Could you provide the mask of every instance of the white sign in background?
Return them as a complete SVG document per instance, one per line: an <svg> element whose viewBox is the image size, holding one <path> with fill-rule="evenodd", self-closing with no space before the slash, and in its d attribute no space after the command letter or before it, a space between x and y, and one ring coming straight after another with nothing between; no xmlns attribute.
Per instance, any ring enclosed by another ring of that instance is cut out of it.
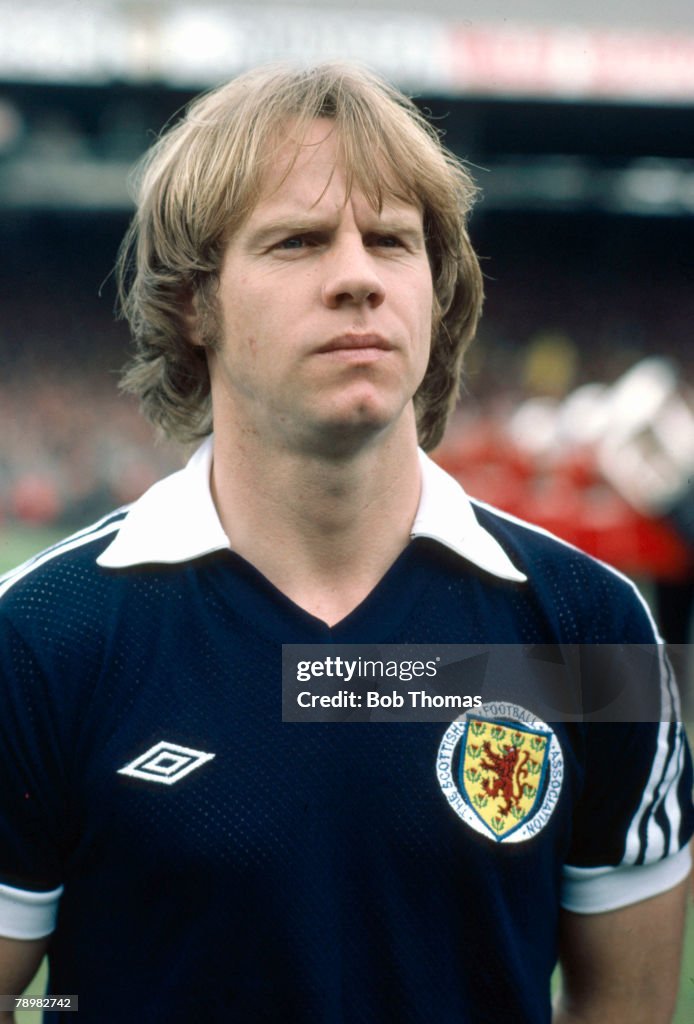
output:
<svg viewBox="0 0 694 1024"><path fill-rule="evenodd" d="M327 59L356 60L371 67L404 88L433 94L612 99L681 103L694 99L694 32L604 28L567 25L535 26L521 22L471 22L432 13L313 8L176 3L138 4L24 1L0 0L0 79L45 82L154 82L192 88L209 86L254 65L280 59L308 63Z"/></svg>

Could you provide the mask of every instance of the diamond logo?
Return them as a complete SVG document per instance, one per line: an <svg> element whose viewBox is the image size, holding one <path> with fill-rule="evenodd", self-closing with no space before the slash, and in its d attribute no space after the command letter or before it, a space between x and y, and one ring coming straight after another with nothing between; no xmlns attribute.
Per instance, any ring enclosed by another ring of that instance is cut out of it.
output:
<svg viewBox="0 0 694 1024"><path fill-rule="evenodd" d="M119 770L118 773L145 780L171 785L216 756L212 753L208 753L165 741L160 741L143 754Z"/></svg>

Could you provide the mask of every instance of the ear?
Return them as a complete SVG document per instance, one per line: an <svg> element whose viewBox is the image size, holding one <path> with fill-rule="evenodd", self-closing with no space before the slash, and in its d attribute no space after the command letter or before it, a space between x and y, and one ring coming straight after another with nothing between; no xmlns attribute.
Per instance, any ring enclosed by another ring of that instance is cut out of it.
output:
<svg viewBox="0 0 694 1024"><path fill-rule="evenodd" d="M216 274L209 273L201 276L197 282L192 282L188 289L182 294L181 302L183 327L187 341L195 346L210 351L215 349L219 342L220 327L217 300L218 279Z"/></svg>
<svg viewBox="0 0 694 1024"><path fill-rule="evenodd" d="M192 287L181 296L181 321L186 340L193 345L199 347L205 347L204 334L202 328L202 318L200 314L200 305L197 291Z"/></svg>

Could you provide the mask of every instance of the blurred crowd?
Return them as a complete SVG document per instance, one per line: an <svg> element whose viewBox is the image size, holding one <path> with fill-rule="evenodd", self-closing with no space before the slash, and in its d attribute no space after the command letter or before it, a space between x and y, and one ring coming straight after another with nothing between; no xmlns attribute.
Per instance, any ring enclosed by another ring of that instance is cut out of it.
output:
<svg viewBox="0 0 694 1024"><path fill-rule="evenodd" d="M144 421L131 401L118 394L115 379L87 367L70 374L52 366L48 373L28 378L22 373L0 382L0 519L38 525L82 526L113 508L133 500L157 478L181 464L182 455L170 444L154 442L153 431Z"/></svg>

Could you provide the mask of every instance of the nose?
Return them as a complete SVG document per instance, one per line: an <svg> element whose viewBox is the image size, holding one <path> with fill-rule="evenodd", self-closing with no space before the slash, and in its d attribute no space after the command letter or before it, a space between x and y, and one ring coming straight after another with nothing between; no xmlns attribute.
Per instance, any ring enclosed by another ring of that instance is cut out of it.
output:
<svg viewBox="0 0 694 1024"><path fill-rule="evenodd" d="M360 234L356 233L337 240L326 257L324 279L322 285L322 295L324 303L330 308L338 308L343 305L366 306L373 309L381 304L385 297L385 289L373 257Z"/></svg>

